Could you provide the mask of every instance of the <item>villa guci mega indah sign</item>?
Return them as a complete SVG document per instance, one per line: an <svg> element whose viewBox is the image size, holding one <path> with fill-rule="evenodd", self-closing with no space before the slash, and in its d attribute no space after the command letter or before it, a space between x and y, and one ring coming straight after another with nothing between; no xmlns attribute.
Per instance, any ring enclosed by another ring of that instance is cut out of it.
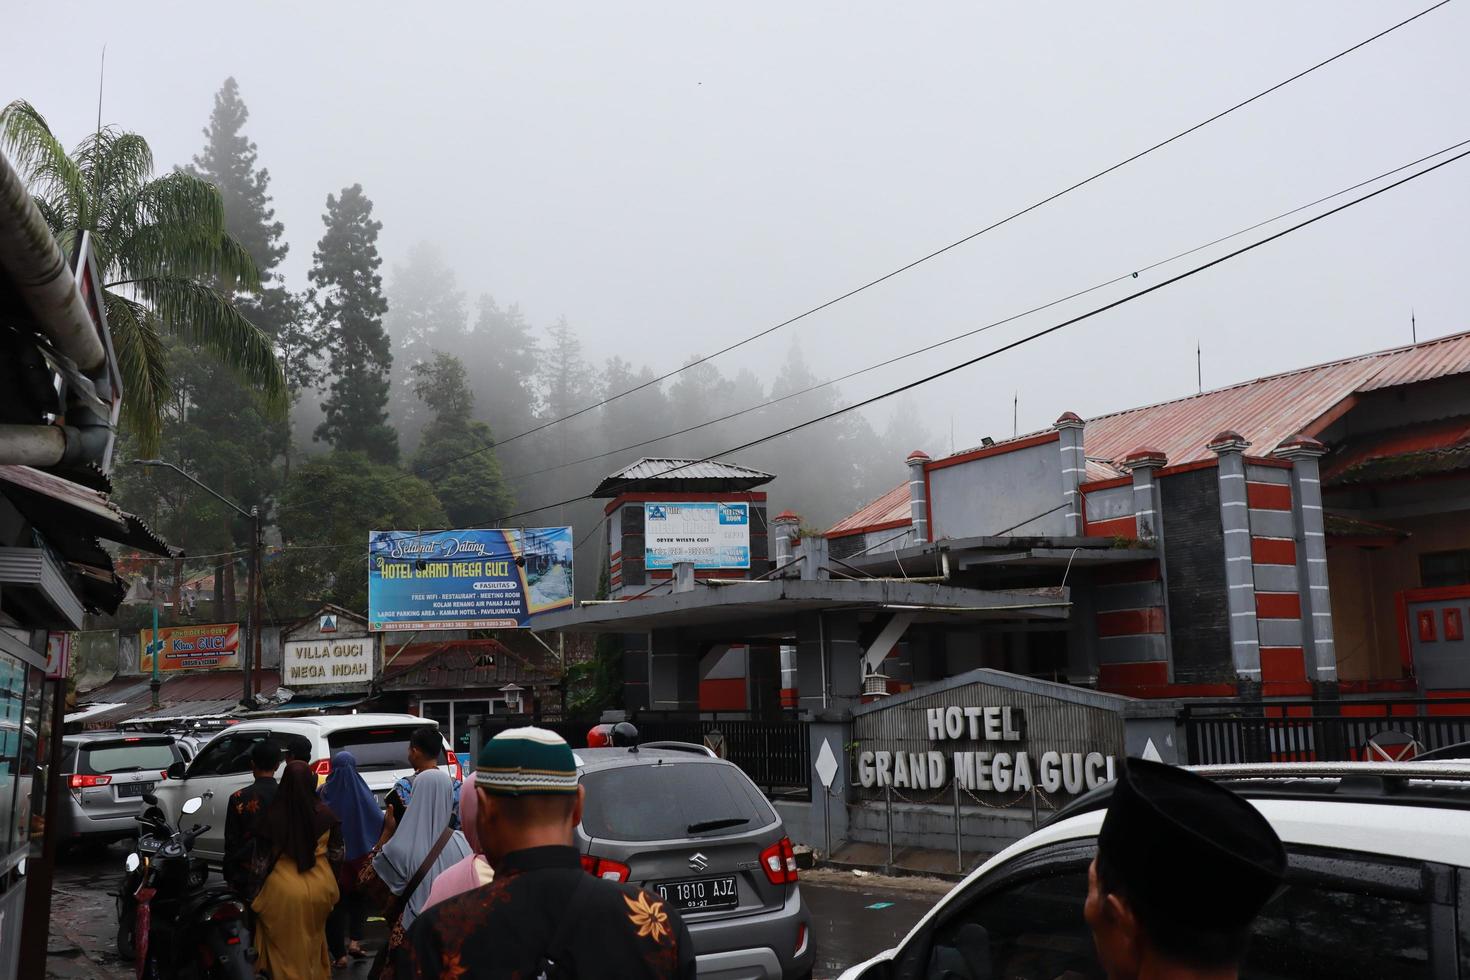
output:
<svg viewBox="0 0 1470 980"><path fill-rule="evenodd" d="M972 794L1015 794L1036 788L1050 795L1077 795L1113 779L1124 751L1123 720L1116 698L1076 688L983 669L858 709L853 720L855 777L858 796L880 799L889 789L907 792L944 790L954 782Z"/></svg>

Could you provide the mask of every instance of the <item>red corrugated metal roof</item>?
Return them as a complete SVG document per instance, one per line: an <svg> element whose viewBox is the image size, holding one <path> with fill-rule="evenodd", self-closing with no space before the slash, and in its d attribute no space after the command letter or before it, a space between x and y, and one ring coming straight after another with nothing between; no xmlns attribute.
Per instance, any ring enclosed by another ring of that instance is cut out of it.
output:
<svg viewBox="0 0 1470 980"><path fill-rule="evenodd" d="M827 537L839 536L876 528L902 521L907 522L910 518L910 496L907 482L901 484L829 528L826 533Z"/></svg>
<svg viewBox="0 0 1470 980"><path fill-rule="evenodd" d="M1219 432L1228 428L1242 434L1251 444L1250 453L1264 456L1353 394L1470 372L1470 337L1468 333L1273 375L1195 396L1090 419L1085 427L1085 451L1089 457L1117 462L1142 445L1164 451L1172 465L1213 458L1206 444Z"/></svg>

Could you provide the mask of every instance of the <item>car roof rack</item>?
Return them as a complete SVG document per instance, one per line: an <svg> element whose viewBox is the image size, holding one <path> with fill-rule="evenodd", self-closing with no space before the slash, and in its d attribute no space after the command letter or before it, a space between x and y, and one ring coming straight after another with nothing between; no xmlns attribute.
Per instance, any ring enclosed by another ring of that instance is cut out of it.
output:
<svg viewBox="0 0 1470 980"><path fill-rule="evenodd" d="M659 749L669 751L675 751L706 756L710 758L719 758L708 746L697 743L669 740L642 742L637 748L644 749Z"/></svg>
<svg viewBox="0 0 1470 980"><path fill-rule="evenodd" d="M1446 759L1442 761L1249 763L1221 764L1183 767L1208 778L1228 784L1232 790L1251 799L1282 799L1372 803L1377 802L1470 809L1470 761ZM1088 792L1058 810L1045 823L1050 824L1084 813L1107 808L1114 784L1109 783Z"/></svg>

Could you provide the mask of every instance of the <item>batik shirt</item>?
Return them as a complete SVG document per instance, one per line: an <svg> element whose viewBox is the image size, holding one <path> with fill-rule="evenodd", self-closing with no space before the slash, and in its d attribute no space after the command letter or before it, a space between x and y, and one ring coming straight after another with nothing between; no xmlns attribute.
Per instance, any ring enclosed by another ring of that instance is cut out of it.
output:
<svg viewBox="0 0 1470 980"><path fill-rule="evenodd" d="M257 777L252 784L233 793L227 802L223 858L223 877L231 887L249 897L250 887L250 864L254 854L254 844L264 812L274 798L278 788L277 781L272 777Z"/></svg>
<svg viewBox="0 0 1470 980"><path fill-rule="evenodd" d="M695 980L695 959L689 933L679 918L659 897L634 886L591 877L581 869L578 853L572 847L541 847L509 853L496 868L496 877L490 884L453 897L423 911L409 929L392 965L395 980L505 980L536 977L544 957L556 955L553 945L560 945L562 975L580 979L621 978L636 980ZM579 882L585 882L577 918L563 935L558 936Z"/></svg>

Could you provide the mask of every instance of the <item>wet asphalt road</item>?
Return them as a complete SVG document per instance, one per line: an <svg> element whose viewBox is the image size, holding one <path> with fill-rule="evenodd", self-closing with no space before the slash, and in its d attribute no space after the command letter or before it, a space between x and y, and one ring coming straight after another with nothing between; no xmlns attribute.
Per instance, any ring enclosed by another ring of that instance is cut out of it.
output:
<svg viewBox="0 0 1470 980"><path fill-rule="evenodd" d="M945 883L928 880L858 876L846 871L819 870L803 873L801 893L812 910L817 955L815 978L833 978L848 966L896 943L949 886ZM114 891L122 874L127 845L120 843L65 858L58 871L53 901L47 975L62 980L132 980L134 967L116 955ZM339 977L367 977L368 961L362 961L335 974ZM370 923L367 947L374 950L381 941L382 926Z"/></svg>

